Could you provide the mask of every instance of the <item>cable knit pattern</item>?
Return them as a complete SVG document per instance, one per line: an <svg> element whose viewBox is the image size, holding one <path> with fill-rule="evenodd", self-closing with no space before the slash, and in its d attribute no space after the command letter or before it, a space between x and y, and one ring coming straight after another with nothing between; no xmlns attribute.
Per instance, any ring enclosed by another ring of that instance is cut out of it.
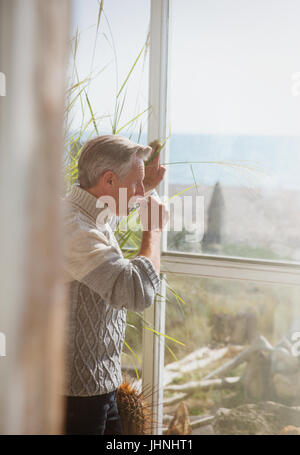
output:
<svg viewBox="0 0 300 455"><path fill-rule="evenodd" d="M67 380L65 394L72 396L91 396L104 394L116 390L122 382L121 363L121 354L125 336L127 309L141 312L153 303L155 294L159 291L160 279L151 262L148 258L140 256L130 260L124 258L109 224L111 220L108 215L102 218L106 221L105 229L99 230L96 224L97 217L103 209L96 208L96 198L77 186L74 186L65 201L65 272L70 291L70 305L66 336Z"/></svg>

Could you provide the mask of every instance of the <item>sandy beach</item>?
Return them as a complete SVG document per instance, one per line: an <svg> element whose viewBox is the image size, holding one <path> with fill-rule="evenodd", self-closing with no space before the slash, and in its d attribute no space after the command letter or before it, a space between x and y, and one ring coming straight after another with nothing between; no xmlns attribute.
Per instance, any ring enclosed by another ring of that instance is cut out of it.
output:
<svg viewBox="0 0 300 455"><path fill-rule="evenodd" d="M222 244L247 245L253 249L259 249L272 251L274 255L283 260L300 261L300 241L299 237L300 219L300 191L292 190L286 190L282 191L243 187L221 187L222 200L221 219L221 228ZM204 225L206 231L208 226L208 213L213 192L214 186L199 185L196 192L195 187L180 196L193 196L193 217L195 221L195 199L196 195L204 197ZM169 196L173 196L188 187L187 185L169 184ZM171 203L171 228L175 216L177 220L183 217L183 212L177 208L173 209Z"/></svg>

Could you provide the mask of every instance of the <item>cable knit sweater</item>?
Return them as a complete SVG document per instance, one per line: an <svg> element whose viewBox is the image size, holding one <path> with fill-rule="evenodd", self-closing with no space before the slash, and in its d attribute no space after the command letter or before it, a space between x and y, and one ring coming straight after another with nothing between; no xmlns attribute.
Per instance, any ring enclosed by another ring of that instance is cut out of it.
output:
<svg viewBox="0 0 300 455"><path fill-rule="evenodd" d="M160 279L150 260L142 255L130 260L124 258L109 223L112 219L96 206L96 198L75 184L64 202L65 240L65 271L70 293L70 304L66 332L66 352L67 370L66 395L75 396L91 396L104 394L116 390L122 382L121 365L121 353L125 335L127 309L141 312L153 303L155 294L159 291ZM97 228L96 219L100 212L105 223L103 229Z"/></svg>

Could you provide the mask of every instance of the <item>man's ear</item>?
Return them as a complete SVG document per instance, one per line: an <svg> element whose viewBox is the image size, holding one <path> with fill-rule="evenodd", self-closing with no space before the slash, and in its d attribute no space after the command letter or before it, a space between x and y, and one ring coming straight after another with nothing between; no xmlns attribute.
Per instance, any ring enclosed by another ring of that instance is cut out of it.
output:
<svg viewBox="0 0 300 455"><path fill-rule="evenodd" d="M115 173L109 170L105 172L102 177L102 182L105 188L109 189L113 188L113 186L117 184L117 177Z"/></svg>

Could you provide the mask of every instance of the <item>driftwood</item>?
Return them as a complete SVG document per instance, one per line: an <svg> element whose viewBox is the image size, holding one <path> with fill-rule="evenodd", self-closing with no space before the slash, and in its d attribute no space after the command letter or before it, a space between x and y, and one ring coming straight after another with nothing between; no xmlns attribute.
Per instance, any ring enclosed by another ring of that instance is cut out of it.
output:
<svg viewBox="0 0 300 455"><path fill-rule="evenodd" d="M213 416L206 416L204 417L203 417L193 421L191 421L191 426L192 430L195 429L199 428L199 427L211 424L214 421L215 417Z"/></svg>
<svg viewBox="0 0 300 455"><path fill-rule="evenodd" d="M243 372L241 376L241 381L242 387L245 392L247 397L249 401L256 400L260 401L263 400L271 400L273 396L273 390L270 372L271 364L271 352L269 351L258 350L251 353Z"/></svg>
<svg viewBox="0 0 300 455"><path fill-rule="evenodd" d="M294 396L294 387L285 387L285 383L288 383L287 378L280 377L287 374L296 374L298 370L298 359L292 356L288 349L287 340L283 339L274 348L264 336L258 336L250 346L241 352L242 346L229 346L217 349L211 349L208 347L203 347L191 353L181 360L167 365L164 371L164 390L175 393L175 396L167 398L163 401L164 406L171 406L176 404L185 399L195 391L200 390L205 392L212 388L215 389L229 388L234 389L241 386L249 393L249 396L255 396L258 394L261 399L268 396L265 392L267 389L271 394L272 382L265 380L268 376L267 372L260 366L265 364L264 360L261 361L260 356L268 356L270 367L270 378L275 375L274 388L278 396L285 395L290 395ZM227 357L232 357L232 351L239 353L224 364L203 377L201 380L189 382L184 384L170 384L175 380L181 379L184 374L203 369L214 363L219 361ZM241 377L226 377L227 374L239 365L247 361L247 367ZM136 385L141 388L142 385L139 379ZM275 374L283 372L281 376ZM288 388L288 392L284 391Z"/></svg>
<svg viewBox="0 0 300 455"><path fill-rule="evenodd" d="M164 374L164 386L166 386L175 380L181 378L183 374L191 372L200 369L206 368L210 364L214 362L223 358L228 352L228 347L217 349L210 349L206 346L195 351L179 361L169 364L165 367Z"/></svg>
<svg viewBox="0 0 300 455"><path fill-rule="evenodd" d="M184 373L208 366L212 363L232 354L232 346L212 351L208 348L201 348L180 361L167 366L168 379L165 383L164 391L177 393L174 397L164 401L164 406L172 405L187 398L198 390L205 392L211 389L232 388L242 387L249 397L261 400L270 400L282 397L286 399L292 399L299 396L300 391L299 380L300 376L298 359L291 355L289 341L283 338L274 348L264 336L258 336L250 346L218 368L212 371L199 381L193 381L182 384L169 384L170 378L180 378ZM190 422L189 428L193 430L204 425L214 424L215 416L199 417ZM225 377L228 373L242 363L248 363L241 377ZM174 432L166 434L186 434L178 432L178 421L174 418L172 422L170 416L163 422L169 425L169 430ZM187 418L181 417L181 423L188 422ZM250 430L245 427L245 435ZM268 433L267 429L263 431Z"/></svg>
<svg viewBox="0 0 300 455"><path fill-rule="evenodd" d="M178 361L168 364L164 369L164 390L168 386L175 380L181 379L184 374L200 369L206 368L211 364L222 359L230 354L231 356L232 346L215 349L211 349L208 347L204 347L200 348ZM126 369L130 374L135 370L131 367L125 366L122 369L125 374ZM140 391L142 387L142 382L141 379L136 380L136 386ZM234 346L234 350L241 350L243 346ZM163 401L174 405L173 399ZM180 398L183 399L184 395ZM175 402L177 402L175 398Z"/></svg>
<svg viewBox="0 0 300 455"><path fill-rule="evenodd" d="M240 383L249 396L249 397L261 400L264 399L271 399L274 395L278 398L288 398L299 397L299 390L298 381L300 376L298 359L291 354L288 340L284 338L274 347L262 336L258 336L254 341L252 345L232 359L221 366L204 377L201 381L210 380L215 376L222 377L242 363L247 362L246 368L241 378ZM187 391L183 388L182 391Z"/></svg>
<svg viewBox="0 0 300 455"><path fill-rule="evenodd" d="M170 406L174 405L187 398L188 396L188 394L184 393L179 393L174 396L170 398L164 400L163 403L164 406Z"/></svg>
<svg viewBox="0 0 300 455"><path fill-rule="evenodd" d="M193 420L190 421L190 426L192 430L194 430L203 426L209 425L214 421L215 417L216 416L208 415L203 417L199 416ZM163 433L166 434L168 427L170 423L173 419L173 416L169 415L164 415L163 420L164 425L164 429Z"/></svg>
<svg viewBox="0 0 300 455"><path fill-rule="evenodd" d="M240 377L227 377L229 378L194 381L188 383L177 385L170 385L166 386L164 390L168 391L179 392L189 394L199 390L203 391L207 391L212 388L216 389L225 388L235 388L240 381Z"/></svg>
<svg viewBox="0 0 300 455"><path fill-rule="evenodd" d="M280 346L276 346L271 354L271 370L272 374L278 373L287 374L291 374L296 373L299 369L298 357L291 355L291 349L286 347Z"/></svg>
<svg viewBox="0 0 300 455"><path fill-rule="evenodd" d="M273 349L272 345L268 341L264 336L258 336L254 341L252 345L244 351L239 354L233 359L227 362L223 365L210 373L203 378L203 380L207 380L212 378L215 376L224 376L228 372L242 363L247 362L250 357L252 353L258 351L262 350L267 351L272 351Z"/></svg>

